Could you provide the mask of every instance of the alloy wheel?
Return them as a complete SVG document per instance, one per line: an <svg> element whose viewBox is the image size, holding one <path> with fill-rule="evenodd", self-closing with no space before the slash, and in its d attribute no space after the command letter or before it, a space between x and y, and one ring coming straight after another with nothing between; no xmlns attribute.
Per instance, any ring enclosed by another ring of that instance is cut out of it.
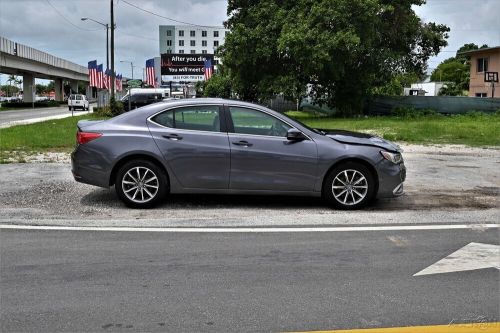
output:
<svg viewBox="0 0 500 333"><path fill-rule="evenodd" d="M157 195L159 188L159 180L155 173L149 168L141 166L137 166L130 169L125 173L122 179L121 184L123 192L127 198L133 202L142 204L152 200Z"/></svg>
<svg viewBox="0 0 500 333"><path fill-rule="evenodd" d="M355 205L359 203L364 200L368 192L368 182L365 176L360 172L356 170L352 169L346 169L348 170L343 170L338 173L333 180L331 189L334 197L341 204L350 206Z"/></svg>

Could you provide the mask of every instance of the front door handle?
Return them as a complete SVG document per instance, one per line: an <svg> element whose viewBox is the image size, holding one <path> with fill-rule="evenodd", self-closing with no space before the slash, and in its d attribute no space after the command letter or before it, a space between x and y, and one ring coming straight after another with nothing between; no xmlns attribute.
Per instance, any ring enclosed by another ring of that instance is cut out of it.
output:
<svg viewBox="0 0 500 333"><path fill-rule="evenodd" d="M231 143L238 146L249 147L253 145L253 144L243 140L241 141L233 142Z"/></svg>
<svg viewBox="0 0 500 333"><path fill-rule="evenodd" d="M182 137L176 134L165 134L167 135L162 135L164 138L169 139L175 141L181 140L182 138Z"/></svg>

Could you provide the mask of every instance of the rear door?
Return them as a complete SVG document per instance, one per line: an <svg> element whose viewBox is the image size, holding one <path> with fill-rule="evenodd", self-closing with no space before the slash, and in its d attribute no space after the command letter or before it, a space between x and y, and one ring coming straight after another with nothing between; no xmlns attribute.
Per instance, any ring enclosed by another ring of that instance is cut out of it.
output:
<svg viewBox="0 0 500 333"><path fill-rule="evenodd" d="M231 165L230 188L240 190L303 191L312 191L316 180L317 168L317 152L316 143L310 139L297 142L290 141L286 139L287 132L292 126L270 114L257 109L229 106L229 139L231 150Z"/></svg>
<svg viewBox="0 0 500 333"><path fill-rule="evenodd" d="M221 122L222 116L222 105L193 105L170 109L155 115L148 120L149 129L163 156L176 178L184 188L213 189L227 189L229 185L230 163L230 150L227 132L225 128L225 122Z"/></svg>

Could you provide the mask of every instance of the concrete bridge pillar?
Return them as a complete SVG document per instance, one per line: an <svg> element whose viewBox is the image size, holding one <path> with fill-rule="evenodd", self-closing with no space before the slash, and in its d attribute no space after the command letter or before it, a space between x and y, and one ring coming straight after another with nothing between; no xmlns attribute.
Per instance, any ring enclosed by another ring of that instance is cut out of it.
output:
<svg viewBox="0 0 500 333"><path fill-rule="evenodd" d="M35 89L35 79L33 75L31 74L24 74L23 77L23 102L34 102Z"/></svg>
<svg viewBox="0 0 500 333"><path fill-rule="evenodd" d="M63 83L62 79L59 78L54 80L55 98L56 101L63 101Z"/></svg>
<svg viewBox="0 0 500 333"><path fill-rule="evenodd" d="M86 87L86 95L87 99L89 99L93 98L92 90L92 86L91 88L88 84Z"/></svg>
<svg viewBox="0 0 500 333"><path fill-rule="evenodd" d="M74 80L71 80L70 83L71 93L74 94L78 94L78 81Z"/></svg>

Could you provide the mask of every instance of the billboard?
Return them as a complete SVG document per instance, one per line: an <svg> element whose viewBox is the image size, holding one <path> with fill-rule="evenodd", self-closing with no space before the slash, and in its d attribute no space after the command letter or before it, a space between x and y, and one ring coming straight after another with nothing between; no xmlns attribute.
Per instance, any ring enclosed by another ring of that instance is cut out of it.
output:
<svg viewBox="0 0 500 333"><path fill-rule="evenodd" d="M214 64L213 54L161 54L161 69L162 81L199 81L204 79L204 64L205 60L210 59Z"/></svg>

